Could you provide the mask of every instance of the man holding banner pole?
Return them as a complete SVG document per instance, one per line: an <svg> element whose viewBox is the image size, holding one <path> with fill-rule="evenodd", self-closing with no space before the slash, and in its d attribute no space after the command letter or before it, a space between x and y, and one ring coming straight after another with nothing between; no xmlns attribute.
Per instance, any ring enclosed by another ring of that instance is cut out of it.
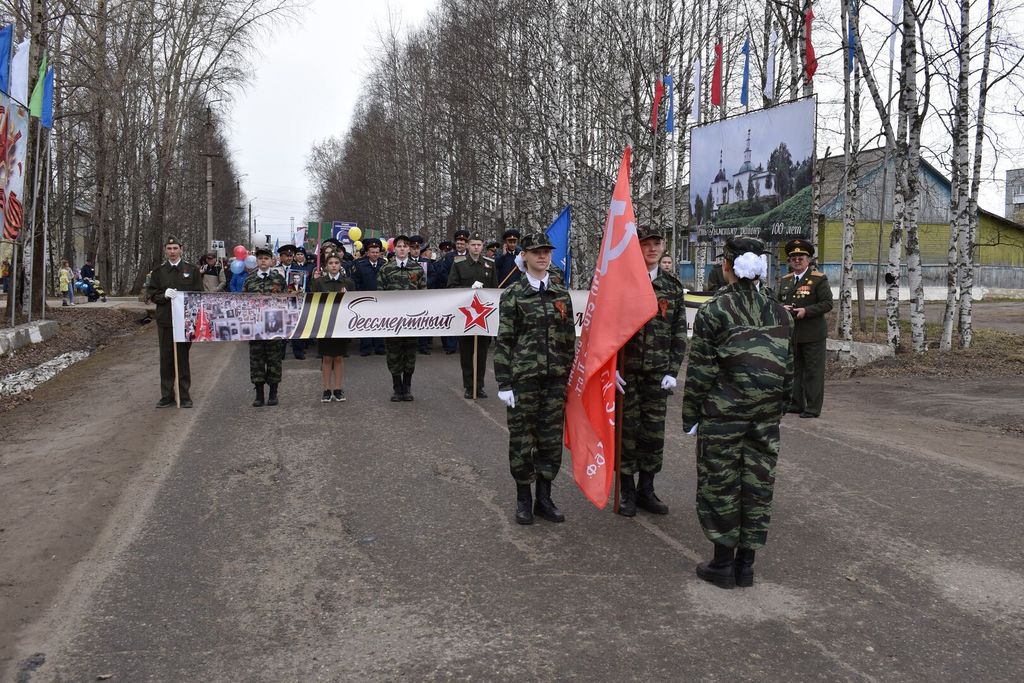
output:
<svg viewBox="0 0 1024 683"><path fill-rule="evenodd" d="M164 249L167 260L151 273L147 290L147 298L156 304L156 319L160 352L161 398L155 407L164 408L177 404L181 407L191 408L189 351L191 342L174 342L171 301L183 292L202 292L201 277L197 269L183 261L181 245L175 237L168 237Z"/></svg>
<svg viewBox="0 0 1024 683"><path fill-rule="evenodd" d="M448 288L497 288L496 271L493 261L483 256L483 237L478 233L473 233L467 241L467 253L463 256L456 256L447 281ZM465 399L487 398L484 386L487 353L490 343L490 337L474 335L470 337L464 336L458 338Z"/></svg>

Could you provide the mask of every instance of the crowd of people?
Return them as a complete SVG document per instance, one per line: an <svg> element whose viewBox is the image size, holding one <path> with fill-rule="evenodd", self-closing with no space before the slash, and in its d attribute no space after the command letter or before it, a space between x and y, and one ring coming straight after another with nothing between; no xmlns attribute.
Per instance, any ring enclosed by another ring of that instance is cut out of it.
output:
<svg viewBox="0 0 1024 683"><path fill-rule="evenodd" d="M755 553L767 542L781 419L787 411L814 418L820 414L824 371L824 316L832 307L826 275L810 267L814 247L802 239L786 244L791 272L782 280L778 295L768 284L764 245L756 239L740 237L727 240L713 297L697 311L683 389L682 427L697 438L697 512L704 534L714 545L714 558L695 567L699 577L721 588L753 585ZM507 406L509 468L516 486L515 521L528 526L538 517L558 524L566 518L552 499L552 487L561 466L566 385L577 348L572 303L560 271L551 264L552 245L543 232L521 237L516 230L505 231L500 244L461 230L433 256L430 244L419 235L395 237L387 254L380 240L368 238L358 259L347 253L337 240L326 240L313 263L301 247L255 250L253 267L245 269L240 291L245 293L399 291L454 287L501 288L499 328L494 340L493 366L498 398ZM618 466L620 499L616 513L631 518L640 510L661 516L670 512L653 485L662 468L667 402L687 354L687 327L683 286L665 252L665 238L657 228L639 228L637 237L658 305L657 313L627 342L614 383L623 403L622 438ZM161 368L161 407L174 406L176 391L182 407L191 407L188 343L174 344L169 303L183 291L236 291L223 263L210 253L198 268L182 261L180 244L172 237L165 245L167 260L151 273L146 293L157 305ZM391 401L410 401L417 354L430 354L431 339L399 338L360 339L360 355L384 354L393 380ZM249 341L250 376L255 392L254 407L276 406L287 340ZM446 354L459 350L465 399L488 398L484 383L489 337L442 339ZM321 339L316 342L322 361L322 402L344 401L344 358L348 356L349 339ZM297 359L305 358L306 341L290 341ZM178 385L174 386L176 353Z"/></svg>

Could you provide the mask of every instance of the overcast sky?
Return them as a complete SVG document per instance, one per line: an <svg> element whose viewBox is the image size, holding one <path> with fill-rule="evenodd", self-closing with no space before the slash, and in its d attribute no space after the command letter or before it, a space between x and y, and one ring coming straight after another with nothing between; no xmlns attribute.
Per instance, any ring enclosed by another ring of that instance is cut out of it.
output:
<svg viewBox="0 0 1024 683"><path fill-rule="evenodd" d="M253 60L253 80L230 106L229 140L242 183L243 201L253 197L253 212L259 234L269 233L283 241L289 236L291 217L299 227L307 220L308 181L303 167L313 144L330 136L340 136L347 130L361 83L377 44L378 31L388 26L389 15L397 16L406 27L420 24L437 0L312 0L294 23L278 29L255 46L259 53Z"/></svg>

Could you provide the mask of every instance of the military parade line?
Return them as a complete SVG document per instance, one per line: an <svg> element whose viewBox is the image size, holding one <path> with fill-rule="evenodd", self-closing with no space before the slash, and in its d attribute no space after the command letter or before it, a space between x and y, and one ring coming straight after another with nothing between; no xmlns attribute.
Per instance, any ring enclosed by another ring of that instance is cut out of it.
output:
<svg viewBox="0 0 1024 683"><path fill-rule="evenodd" d="M465 399L487 398L484 376L489 342L494 338L493 366L498 398L507 406L509 468L516 486L515 522L529 526L538 517L558 524L566 519L550 495L561 466L563 444L574 452L569 375L574 371L582 313L601 282L596 274L592 292L570 292L551 263L552 245L545 234L505 234L514 251L516 272L499 285L495 261L482 255L483 238L459 230L455 249L438 261L425 262L416 247L425 241L402 235L393 239L394 254L384 257L380 241L367 239L360 258L347 265L340 245L325 244L318 265L291 288L294 246L281 247L278 261L268 248L255 249L255 266L242 282L242 295L202 291L211 270L183 262L180 242L171 237L165 244L166 261L151 273L146 294L157 306L161 385L160 407L192 408L188 354L192 341L248 341L254 407L278 405L283 359L288 342L301 359L309 340L315 339L322 359L323 402L344 401L344 362L351 338L360 338L360 355L385 354L393 383L392 402L411 402L417 353L429 353L429 337L441 335L446 354L459 350ZM636 299L651 300L652 312L622 347L613 382L621 412L615 462L616 513L631 518L640 509L659 516L670 511L655 492L654 480L662 468L667 397L676 386L692 330L682 412L683 428L697 437L698 492L697 514L705 535L714 545L714 559L697 565L697 576L721 588L753 586L755 552L766 544L782 415L789 411L816 418L821 410L824 352L812 347L832 302L825 275L808 267L814 249L803 239L786 244L792 272L782 280L778 296L768 285L764 243L749 237L732 237L726 243L718 277L725 282L715 293L689 302L678 276L661 265L666 240L659 231L630 223L620 242L646 270L640 277L652 287ZM426 293L428 283L436 283L438 272L444 273L443 290ZM614 239L611 217L605 241ZM809 320L816 329L801 332Z"/></svg>

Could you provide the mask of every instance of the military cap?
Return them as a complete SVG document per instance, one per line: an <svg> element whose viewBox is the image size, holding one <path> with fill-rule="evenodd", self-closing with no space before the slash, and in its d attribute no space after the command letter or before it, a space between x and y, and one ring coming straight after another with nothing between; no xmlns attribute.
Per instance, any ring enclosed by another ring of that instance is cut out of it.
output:
<svg viewBox="0 0 1024 683"><path fill-rule="evenodd" d="M531 233L524 237L520 245L523 250L527 251L544 248L553 249L553 246L545 233Z"/></svg>
<svg viewBox="0 0 1024 683"><path fill-rule="evenodd" d="M307 252L304 246L297 246L295 250L296 254L301 252L305 256Z"/></svg>
<svg viewBox="0 0 1024 683"><path fill-rule="evenodd" d="M368 250L370 248L375 246L382 249L382 243L380 239L374 237L363 240L363 246L364 250Z"/></svg>
<svg viewBox="0 0 1024 683"><path fill-rule="evenodd" d="M169 236L165 242L165 246L177 245L181 246L180 242L177 238L173 236Z"/></svg>
<svg viewBox="0 0 1024 683"><path fill-rule="evenodd" d="M334 238L328 238L322 242L322 246L325 247L330 246L336 249L341 249L342 245L341 242Z"/></svg>
<svg viewBox="0 0 1024 683"><path fill-rule="evenodd" d="M399 241L404 241L407 245L411 244L411 240L409 236L405 235L398 235L393 238L392 244L396 246Z"/></svg>
<svg viewBox="0 0 1024 683"><path fill-rule="evenodd" d="M479 241L483 242L484 239L481 233L477 232L472 232L467 238L467 240L474 241Z"/></svg>
<svg viewBox="0 0 1024 683"><path fill-rule="evenodd" d="M649 239L664 239L664 235L660 229L651 226L639 227L637 231L639 241L643 241Z"/></svg>
<svg viewBox="0 0 1024 683"><path fill-rule="evenodd" d="M273 253L271 249L265 246L262 246L255 249L254 253L257 258L261 256L265 256L273 258Z"/></svg>
<svg viewBox="0 0 1024 683"><path fill-rule="evenodd" d="M294 256L296 250L295 246L289 244L285 244L278 248L278 253L279 255L283 254L287 255L289 254Z"/></svg>
<svg viewBox="0 0 1024 683"><path fill-rule="evenodd" d="M454 245L452 241L448 240L445 240L440 242L438 246L442 250L449 249L453 249Z"/></svg>
<svg viewBox="0 0 1024 683"><path fill-rule="evenodd" d="M723 258L732 261L738 256L744 253L753 253L756 255L763 255L765 247L763 242L757 238L742 236L733 236L728 238L724 246L723 254Z"/></svg>
<svg viewBox="0 0 1024 683"><path fill-rule="evenodd" d="M212 252L206 252L208 253L204 254L204 259L214 258L218 258L217 257L216 253Z"/></svg>
<svg viewBox="0 0 1024 683"><path fill-rule="evenodd" d="M485 246L486 249L490 249L493 248L497 249L501 247L501 243L494 241L487 243Z"/></svg>
<svg viewBox="0 0 1024 683"><path fill-rule="evenodd" d="M788 257L803 255L810 257L814 255L814 246L808 241L803 239L797 238L786 243L785 250Z"/></svg>
<svg viewBox="0 0 1024 683"><path fill-rule="evenodd" d="M506 239L510 237L520 238L521 236L520 231L514 228L509 228L504 231L502 235L502 240Z"/></svg>
<svg viewBox="0 0 1024 683"><path fill-rule="evenodd" d="M410 244L417 244L422 245L426 243L424 239L420 234L416 234L411 236L408 240Z"/></svg>
<svg viewBox="0 0 1024 683"><path fill-rule="evenodd" d="M469 231L464 229L460 229L455 231L453 238L455 240L463 239L468 240L470 236Z"/></svg>

